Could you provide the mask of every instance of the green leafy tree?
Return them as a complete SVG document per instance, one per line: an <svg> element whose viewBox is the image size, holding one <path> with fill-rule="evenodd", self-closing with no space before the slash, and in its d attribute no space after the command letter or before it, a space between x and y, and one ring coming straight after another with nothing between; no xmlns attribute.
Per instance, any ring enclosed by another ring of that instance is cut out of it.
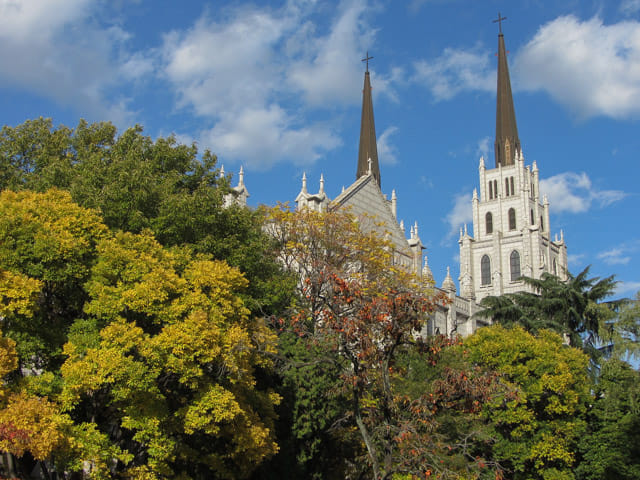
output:
<svg viewBox="0 0 640 480"><path fill-rule="evenodd" d="M617 316L607 323L604 334L604 340L610 342L613 346L613 354L618 358L626 358L630 357L636 360L640 359L640 292L637 292L635 298L622 302Z"/></svg>
<svg viewBox="0 0 640 480"><path fill-rule="evenodd" d="M491 447L493 440L491 428L485 420L482 410L485 403L496 397L502 398L510 392L510 388L498 382L494 371L471 364L468 353L463 347L460 339L450 340L442 335L428 338L423 349L404 352L399 358L394 383L398 396L407 408L405 422L408 428L398 437L400 471L415 473L414 478L502 478L504 468L492 456ZM416 464L426 465L421 476L415 468Z"/></svg>
<svg viewBox="0 0 640 480"><path fill-rule="evenodd" d="M594 393L593 403L588 416L588 431L580 443L581 461L576 470L576 476L581 479L596 480L628 480L640 478L640 372L634 370L625 362L614 358L604 363Z"/></svg>
<svg viewBox="0 0 640 480"><path fill-rule="evenodd" d="M280 274L279 266L272 258L272 239L262 231L263 217L261 212L238 207L223 208L223 197L230 192L228 178L220 177L215 155L208 151L199 155L196 146L179 144L173 136L153 140L144 134L141 126L130 127L120 135L112 124L106 122L89 124L82 119L74 130L62 126L54 128L51 120L39 118L16 127L4 127L0 133L0 181L0 189L30 189L43 192L53 187L68 190L79 205L100 211L106 225L110 228L139 233L144 229L152 230L157 239L165 246L190 245L197 252L207 253L240 269L251 282L243 295L248 307L254 312L265 315L283 309L290 301L291 282Z"/></svg>
<svg viewBox="0 0 640 480"><path fill-rule="evenodd" d="M34 120L30 120L19 126L14 128L6 126L0 130L0 190L9 189L16 190L25 188L34 189L39 185L41 179L47 179L45 183L62 187L67 185L60 185L68 182L73 160L73 152L71 139L72 131L65 126L54 130L52 120L41 118Z"/></svg>
<svg viewBox="0 0 640 480"><path fill-rule="evenodd" d="M609 335L608 323L613 319L621 302L604 301L613 294L617 283L612 275L603 279L596 277L588 278L589 266L575 276L569 274L565 282L558 277L545 272L540 279L521 277L524 282L534 288L534 292L521 292L494 297L486 297L480 302L484 309L478 315L487 318L491 318L496 322L507 326L517 324L523 326L527 331L535 333L543 329L552 329L559 333L568 335L572 346L580 346L596 361L600 356L599 348L601 339L607 339Z"/></svg>
<svg viewBox="0 0 640 480"><path fill-rule="evenodd" d="M73 203L69 194L59 190L52 190L45 193L2 191L0 196L0 314L3 318L3 329L8 336L16 341L21 367L37 370L58 368L62 360L62 347L66 340L67 330L76 318L81 317L86 295L82 286L89 278L91 266L95 259L97 242L107 234L107 230L96 211L80 207Z"/></svg>
<svg viewBox="0 0 640 480"><path fill-rule="evenodd" d="M497 396L485 404L485 414L494 440L492 457L501 464L513 479L573 479L579 441L586 431L585 413L590 400L590 381L587 373L588 357L580 350L563 344L562 339L558 334L548 330L540 330L536 337L519 326L510 328L496 325L483 328L465 340L464 345L469 352L469 359L477 365L497 371L510 392L503 396Z"/></svg>
<svg viewBox="0 0 640 480"><path fill-rule="evenodd" d="M285 266L299 276L297 301L286 317L278 322L282 328L318 345L325 352L322 358L324 368L338 373L342 382L341 393L348 400L344 407L348 426L357 428L372 472L365 473L376 479L391 478L396 474L448 476L453 475L450 465L441 465L442 458L430 453L436 443L433 439L434 412L445 406L449 392L455 392L461 406L470 398L477 401L477 409L489 389L476 386L476 376L469 382L474 385L466 390L454 386L454 377L449 378L435 390L436 395L411 398L400 393L394 382L397 375L398 360L404 352L428 350L428 346L414 336L438 303L447 301L394 262L394 252L381 227L371 218L358 218L345 212L333 211L322 213L305 210L295 212L275 208L271 213L270 229L280 245L279 257ZM334 392L316 392L325 398ZM478 375L479 384L487 378L482 375Z"/></svg>
<svg viewBox="0 0 640 480"><path fill-rule="evenodd" d="M343 390L343 383L340 375L341 369L335 367L336 357L321 344L308 337L285 331L279 335L280 381L277 391L283 398L277 409L279 417L277 425L279 452L272 460L263 464L252 478L259 479L302 478L317 479L345 479L353 474L356 459L365 453L358 433L351 425L348 413L348 400Z"/></svg>

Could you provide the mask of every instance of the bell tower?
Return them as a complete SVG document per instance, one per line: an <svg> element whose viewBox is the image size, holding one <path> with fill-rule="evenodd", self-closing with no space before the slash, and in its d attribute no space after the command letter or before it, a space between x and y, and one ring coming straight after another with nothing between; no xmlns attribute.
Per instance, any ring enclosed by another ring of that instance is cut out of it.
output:
<svg viewBox="0 0 640 480"><path fill-rule="evenodd" d="M539 171L535 161L531 166L526 166L517 128L503 33L501 23L507 18L497 15L499 25L495 157L495 168L487 170L484 157L479 160L479 189L474 189L472 200L473 218L473 231L469 233L466 227L460 231L460 296L478 301L487 296L496 296L530 289L519 277L525 276L539 279L545 271L565 279L567 275L567 250L562 232L552 240L549 211L549 203L546 196L541 198L539 190Z"/></svg>

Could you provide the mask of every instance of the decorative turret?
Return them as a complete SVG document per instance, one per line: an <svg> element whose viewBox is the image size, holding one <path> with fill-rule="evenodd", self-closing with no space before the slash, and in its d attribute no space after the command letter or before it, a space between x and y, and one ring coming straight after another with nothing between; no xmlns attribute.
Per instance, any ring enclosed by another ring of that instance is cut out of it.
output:
<svg viewBox="0 0 640 480"><path fill-rule="evenodd" d="M455 296L456 288L455 284L450 274L450 267L447 267L447 274L443 282L442 286L442 290L450 294L454 294Z"/></svg>
<svg viewBox="0 0 640 480"><path fill-rule="evenodd" d="M241 165L238 177L238 185L230 189L230 193L226 194L224 198L224 206L228 207L232 205L236 205L247 206L247 199L250 195L245 185L244 180L244 171ZM220 173L220 177L223 179L225 175L224 166L221 166Z"/></svg>
<svg viewBox="0 0 640 480"><path fill-rule="evenodd" d="M424 265L422 269L422 278L429 281L433 281L434 279L433 274L428 264L427 256L425 254L424 261Z"/></svg>
<svg viewBox="0 0 640 480"><path fill-rule="evenodd" d="M513 165L516 158L520 157L521 146L517 130L516 120L507 61L504 39L501 27L501 22L507 17L501 17L498 13L498 18L495 22L499 23L497 87L496 130L495 150L496 168L501 165L506 166Z"/></svg>
<svg viewBox="0 0 640 480"><path fill-rule="evenodd" d="M394 218L397 218L397 200L396 189L392 190L391 203L392 215L393 213Z"/></svg>
<svg viewBox="0 0 640 480"><path fill-rule="evenodd" d="M370 172L376 180L379 186L381 185L377 148L375 126L372 101L370 77L368 66L368 61L373 58L369 56L367 51L366 58L362 60L366 62L366 68L364 80L362 109L360 138L356 179L368 174Z"/></svg>
<svg viewBox="0 0 640 480"><path fill-rule="evenodd" d="M323 174L321 174L319 185L319 192L316 194L309 194L307 187L307 180L306 173L303 173L301 190L295 200L297 205L297 209L300 210L304 208L308 208L319 212L326 211L329 203L329 199L324 190L324 185L325 183Z"/></svg>

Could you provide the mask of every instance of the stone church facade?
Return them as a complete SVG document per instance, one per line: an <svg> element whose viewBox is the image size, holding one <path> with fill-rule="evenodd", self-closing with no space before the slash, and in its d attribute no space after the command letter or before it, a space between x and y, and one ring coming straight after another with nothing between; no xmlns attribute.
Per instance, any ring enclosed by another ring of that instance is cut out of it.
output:
<svg viewBox="0 0 640 480"><path fill-rule="evenodd" d="M540 278L544 272L556 275L565 280L567 276L567 249L562 232L552 240L548 200L545 195L541 198L539 188L539 171L535 161L530 167L526 166L518 134L503 35L500 31L498 50L497 99L496 119L495 168L488 170L482 157L479 164L479 179L480 191L474 190L472 199L473 227L472 235L464 228L460 233L460 295L479 302L487 296L495 296L531 289L520 280L521 276Z"/></svg>
<svg viewBox="0 0 640 480"><path fill-rule="evenodd" d="M503 35L500 31L498 57L496 134L495 148L496 160L495 169L486 169L484 157L480 159L479 172L480 191L474 190L472 199L473 221L472 233L462 228L459 239L460 255L459 295L449 269L441 286L435 288L445 293L450 300L450 305L439 309L426 323L420 333L424 335L440 334L468 336L487 321L474 316L481 308L478 303L486 296L521 291L530 288L519 279L521 275L538 278L546 271L566 279L567 265L567 249L562 232L552 241L550 232L549 203L545 197L540 198L539 185L539 172L535 162L531 167L525 165L517 129ZM417 221L411 226L408 238L403 222L397 219L397 195L394 189L389 197L382 192L371 92L370 74L367 67L364 80L360 140L355 182L344 189L333 201L325 194L324 177L320 177L318 193L308 192L307 177L303 173L301 190L295 200L298 209L307 208L318 211L344 208L356 215L372 216L383 225L381 234L388 235L394 246L394 261L428 281L434 281L419 234ZM228 196L227 203L245 204L248 195L242 170L238 184Z"/></svg>

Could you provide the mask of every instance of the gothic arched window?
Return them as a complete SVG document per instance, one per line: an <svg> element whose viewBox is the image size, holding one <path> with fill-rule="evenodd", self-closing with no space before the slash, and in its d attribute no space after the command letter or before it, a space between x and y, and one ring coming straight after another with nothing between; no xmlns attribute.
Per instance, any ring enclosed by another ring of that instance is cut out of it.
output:
<svg viewBox="0 0 640 480"><path fill-rule="evenodd" d="M510 185L511 195L513 195L515 194L514 183L514 176L510 177Z"/></svg>
<svg viewBox="0 0 640 480"><path fill-rule="evenodd" d="M481 285L491 285L491 270L490 259L488 255L484 255L481 260Z"/></svg>
<svg viewBox="0 0 640 480"><path fill-rule="evenodd" d="M490 212L489 211L486 215L485 219L486 221L486 232L487 234L491 234L493 231L492 213Z"/></svg>
<svg viewBox="0 0 640 480"><path fill-rule="evenodd" d="M520 256L518 251L514 250L510 255L510 263L511 281L514 282L518 280L521 276L520 263Z"/></svg>
<svg viewBox="0 0 640 480"><path fill-rule="evenodd" d="M531 220L531 225L534 225L535 224L534 213L532 208L530 212Z"/></svg>
<svg viewBox="0 0 640 480"><path fill-rule="evenodd" d="M540 227L541 231L544 231L544 225L543 218L544 217L540 216Z"/></svg>
<svg viewBox="0 0 640 480"><path fill-rule="evenodd" d="M515 209L511 208L510 208L508 212L509 230L515 230L516 228L516 216Z"/></svg>
<svg viewBox="0 0 640 480"><path fill-rule="evenodd" d="M492 181L489 181L488 185L489 187L489 199L492 200L493 198L493 185Z"/></svg>
<svg viewBox="0 0 640 480"><path fill-rule="evenodd" d="M494 198L497 198L498 196L498 185L497 180L493 180L493 184Z"/></svg>
<svg viewBox="0 0 640 480"><path fill-rule="evenodd" d="M557 275L557 265L556 260L554 257L552 264L552 271L554 275Z"/></svg>

